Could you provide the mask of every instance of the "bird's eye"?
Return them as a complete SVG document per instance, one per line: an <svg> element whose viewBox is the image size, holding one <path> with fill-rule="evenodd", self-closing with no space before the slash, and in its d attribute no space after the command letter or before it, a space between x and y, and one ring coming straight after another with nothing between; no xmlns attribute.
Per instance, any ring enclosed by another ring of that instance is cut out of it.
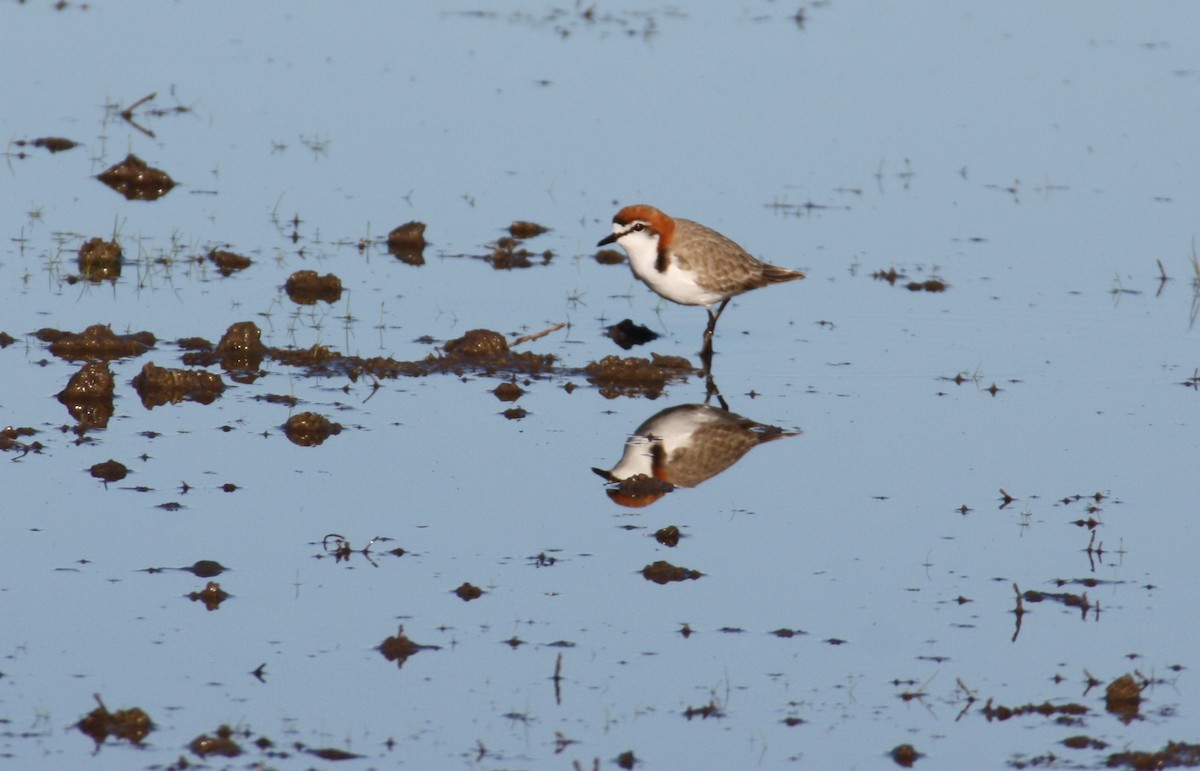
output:
<svg viewBox="0 0 1200 771"><path fill-rule="evenodd" d="M634 231L639 232L645 229L646 226L642 223L639 222L634 225L632 229Z"/></svg>

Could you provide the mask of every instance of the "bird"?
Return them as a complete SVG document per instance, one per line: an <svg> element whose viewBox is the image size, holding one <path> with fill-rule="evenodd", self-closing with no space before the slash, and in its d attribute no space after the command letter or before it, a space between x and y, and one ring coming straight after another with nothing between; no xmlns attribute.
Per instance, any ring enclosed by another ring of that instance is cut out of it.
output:
<svg viewBox="0 0 1200 771"><path fill-rule="evenodd" d="M762 424L726 410L703 404L683 404L664 409L643 422L627 440L621 459L610 471L593 467L592 471L616 487L606 490L610 499L623 506L637 508L651 504L676 487L694 487L730 468L755 446L780 438L802 434L799 429L789 430Z"/></svg>
<svg viewBox="0 0 1200 771"><path fill-rule="evenodd" d="M701 355L705 370L711 372L712 340L718 319L733 297L763 286L805 278L805 273L760 261L732 240L713 229L692 220L671 217L648 203L624 206L613 218L612 233L599 241L597 247L618 243L627 254L633 274L659 295L678 304L704 306L709 316Z"/></svg>

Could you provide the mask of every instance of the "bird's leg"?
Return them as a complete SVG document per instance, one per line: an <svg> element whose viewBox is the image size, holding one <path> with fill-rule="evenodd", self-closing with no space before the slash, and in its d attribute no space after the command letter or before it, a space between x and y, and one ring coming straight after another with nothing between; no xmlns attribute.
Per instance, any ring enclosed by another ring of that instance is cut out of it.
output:
<svg viewBox="0 0 1200 771"><path fill-rule="evenodd" d="M713 346L712 341L718 319L729 302L731 298L726 298L719 306L715 314L710 308L706 308L709 317L709 321L704 336L703 346L700 356L704 374L711 374L711 365L713 354Z"/></svg>
<svg viewBox="0 0 1200 771"><path fill-rule="evenodd" d="M714 395L717 399L719 404L722 409L728 412L729 408L727 402L721 394L718 387L715 382L710 371L706 377L706 396L704 402L707 405Z"/></svg>

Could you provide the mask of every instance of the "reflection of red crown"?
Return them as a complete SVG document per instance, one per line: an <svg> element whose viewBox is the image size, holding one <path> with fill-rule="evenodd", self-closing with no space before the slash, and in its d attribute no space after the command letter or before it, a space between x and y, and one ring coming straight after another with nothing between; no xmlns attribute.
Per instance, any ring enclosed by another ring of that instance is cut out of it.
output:
<svg viewBox="0 0 1200 771"><path fill-rule="evenodd" d="M607 489L606 494L614 503L629 508L641 508L652 504L664 495L669 489L659 489L655 491L643 491L627 492L621 487Z"/></svg>

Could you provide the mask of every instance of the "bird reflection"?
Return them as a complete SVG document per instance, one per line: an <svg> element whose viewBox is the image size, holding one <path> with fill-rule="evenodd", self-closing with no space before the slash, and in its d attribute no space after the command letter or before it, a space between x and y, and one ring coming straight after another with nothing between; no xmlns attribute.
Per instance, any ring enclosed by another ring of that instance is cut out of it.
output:
<svg viewBox="0 0 1200 771"><path fill-rule="evenodd" d="M627 441L620 461L610 470L593 468L594 472L611 484L606 493L615 503L634 508L650 505L677 487L694 487L731 467L751 449L761 443L802 433L758 423L724 409L704 404L684 404L665 409L645 421Z"/></svg>

